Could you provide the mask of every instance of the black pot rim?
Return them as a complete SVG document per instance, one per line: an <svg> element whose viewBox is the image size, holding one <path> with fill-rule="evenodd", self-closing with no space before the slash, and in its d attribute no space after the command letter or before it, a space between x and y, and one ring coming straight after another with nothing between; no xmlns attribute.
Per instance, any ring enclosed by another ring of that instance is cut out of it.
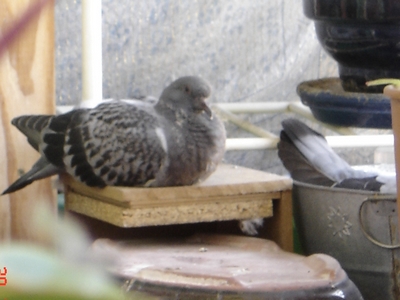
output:
<svg viewBox="0 0 400 300"><path fill-rule="evenodd" d="M379 0L381 1L373 0L346 0L346 2L335 0L303 0L303 11L305 16L313 20L334 20L368 22L400 22L400 1L396 0Z"/></svg>

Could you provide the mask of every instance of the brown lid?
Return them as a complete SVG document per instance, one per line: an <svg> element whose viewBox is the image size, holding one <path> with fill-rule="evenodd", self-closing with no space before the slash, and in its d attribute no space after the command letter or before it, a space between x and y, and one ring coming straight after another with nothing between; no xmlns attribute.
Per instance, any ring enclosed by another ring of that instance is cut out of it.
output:
<svg viewBox="0 0 400 300"><path fill-rule="evenodd" d="M337 261L331 257L323 254L317 254L307 257L283 251L273 242L259 238L219 235L198 235L184 240L148 240L124 242L116 242L106 239L98 239L93 245L94 253L112 255L117 259L110 271L116 275L155 284L201 288L213 290L238 291L281 291L329 287L348 278Z"/></svg>

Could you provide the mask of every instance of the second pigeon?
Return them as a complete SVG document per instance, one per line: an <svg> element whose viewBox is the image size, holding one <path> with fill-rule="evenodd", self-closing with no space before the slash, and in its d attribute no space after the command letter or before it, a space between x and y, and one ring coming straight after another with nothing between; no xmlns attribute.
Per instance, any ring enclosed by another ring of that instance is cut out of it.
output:
<svg viewBox="0 0 400 300"><path fill-rule="evenodd" d="M283 129L280 135L280 141L278 144L278 154L283 164L290 174L293 179L302 182L318 185L342 188L373 191L390 194L396 194L396 178L395 174L384 173L376 171L365 171L353 168L345 161L335 153L321 134L315 131L302 122L296 119L291 118L283 121L282 124Z"/></svg>

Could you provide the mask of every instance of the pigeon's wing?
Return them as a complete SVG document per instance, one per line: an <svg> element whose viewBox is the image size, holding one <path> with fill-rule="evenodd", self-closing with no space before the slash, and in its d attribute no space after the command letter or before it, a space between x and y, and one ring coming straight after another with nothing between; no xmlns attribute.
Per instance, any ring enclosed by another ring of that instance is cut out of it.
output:
<svg viewBox="0 0 400 300"><path fill-rule="evenodd" d="M328 144L326 140L322 135L308 127L307 125L296 119L287 119L282 122L283 129L287 136L302 154L314 168L334 182L340 182L345 179L350 178L362 178L377 175L375 174L370 174L360 170L353 169L349 164L336 154Z"/></svg>
<svg viewBox="0 0 400 300"><path fill-rule="evenodd" d="M295 180L312 184L327 186L331 186L335 183L311 164L301 153L296 147L291 140L287 135L285 131L281 131L280 138L278 145L278 155L286 169L288 170L292 178Z"/></svg>
<svg viewBox="0 0 400 300"><path fill-rule="evenodd" d="M353 178L345 179L337 183L327 177L310 163L300 152L294 145L287 135L285 131L281 131L280 137L280 141L278 144L278 155L293 179L298 181L317 185L351 189L375 191L379 191L384 184L376 179L378 176L374 176L362 178Z"/></svg>
<svg viewBox="0 0 400 300"><path fill-rule="evenodd" d="M79 180L90 186L102 187L106 185L129 186L141 186L147 184L155 178L165 160L166 154L166 145L165 136L152 107L148 105L133 105L120 101L112 101L100 105L90 111L75 122L71 122L66 132L63 161L67 172Z"/></svg>
<svg viewBox="0 0 400 300"><path fill-rule="evenodd" d="M362 170L352 168L331 149L322 135L313 130L303 123L295 119L287 119L282 122L283 128L280 135L281 139L278 145L278 154L285 167L290 173L293 179L303 182L320 185L351 189L374 191L386 193L396 193L395 176L385 176L372 171L367 172Z"/></svg>

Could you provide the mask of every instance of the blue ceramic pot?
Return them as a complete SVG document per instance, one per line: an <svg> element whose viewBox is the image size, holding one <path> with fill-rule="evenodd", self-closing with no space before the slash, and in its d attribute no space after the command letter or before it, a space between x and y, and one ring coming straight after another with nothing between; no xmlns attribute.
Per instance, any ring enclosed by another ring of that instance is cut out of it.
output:
<svg viewBox="0 0 400 300"><path fill-rule="evenodd" d="M338 62L340 79L345 91L356 92L382 92L383 87L365 87L365 81L381 78L400 78L400 0L303 0L303 8L306 16L314 20L317 37L323 48Z"/></svg>
<svg viewBox="0 0 400 300"><path fill-rule="evenodd" d="M297 92L301 99L302 103L309 107L316 119L322 122L338 126L346 126L367 128L390 129L392 124L390 99L386 96L382 94L377 94L354 92L348 92L344 91L338 78L324 78L318 80L306 81L299 84L297 88Z"/></svg>

